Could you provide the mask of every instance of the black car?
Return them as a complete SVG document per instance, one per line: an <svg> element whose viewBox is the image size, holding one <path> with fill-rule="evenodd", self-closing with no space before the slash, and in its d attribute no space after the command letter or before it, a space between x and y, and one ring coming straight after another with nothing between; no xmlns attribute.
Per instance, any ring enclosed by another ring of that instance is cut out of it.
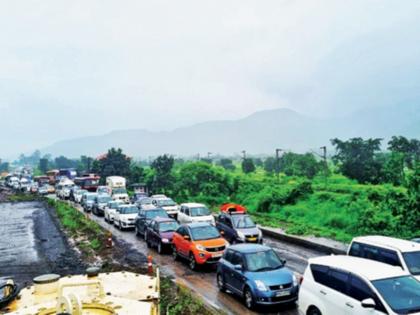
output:
<svg viewBox="0 0 420 315"><path fill-rule="evenodd" d="M159 254L161 254L166 250L168 250L172 248L173 233L178 229L179 225L177 221L171 218L162 218L158 217L152 220L146 230L145 239L148 247L156 247Z"/></svg>
<svg viewBox="0 0 420 315"><path fill-rule="evenodd" d="M145 233L148 226L152 220L158 217L165 218L169 218L169 217L165 210L164 210L160 208L154 208L152 209L147 209L149 210L141 209L140 209L137 216L135 220L135 232L136 236L140 236L140 234L144 238L146 233Z"/></svg>
<svg viewBox="0 0 420 315"><path fill-rule="evenodd" d="M233 244L240 243L257 243L261 244L263 241L262 233L253 221L249 215L242 213L234 213L230 214L226 213L220 213L216 220L216 226L221 233L229 243Z"/></svg>

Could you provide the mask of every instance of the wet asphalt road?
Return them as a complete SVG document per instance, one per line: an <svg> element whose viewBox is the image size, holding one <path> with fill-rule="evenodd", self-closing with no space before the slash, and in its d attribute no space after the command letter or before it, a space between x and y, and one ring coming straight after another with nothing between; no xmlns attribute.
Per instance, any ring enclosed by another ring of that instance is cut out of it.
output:
<svg viewBox="0 0 420 315"><path fill-rule="evenodd" d="M155 249L149 249L144 241L140 238L135 236L134 231L121 231L111 224L106 223L102 217L98 217L92 214L88 214L90 218L112 233L114 238L121 239L133 246L133 248L146 255L152 255L154 262L160 266L162 272L167 275L172 276L179 282L185 285L203 297L205 300L216 308L230 314L239 314L243 315L256 314L274 314L295 315L299 314L295 306L268 308L258 309L258 313L250 311L246 308L236 296L229 294L219 292L216 281L215 272L210 268L203 269L198 272L191 271L185 262L181 261L173 261L171 254L159 255ZM287 259L287 267L297 273L302 274L307 264L308 258L320 256L325 254L318 251L306 249L299 246L285 243L265 236L265 243L275 249L283 259ZM83 211L79 206L79 211Z"/></svg>
<svg viewBox="0 0 420 315"><path fill-rule="evenodd" d="M22 202L20 203L0 203L0 280L8 278L12 276L17 284L23 285L31 282L32 278L40 274L51 273L65 274L82 272L85 268L82 264L74 251L69 247L64 236L58 227L57 223L40 202Z"/></svg>

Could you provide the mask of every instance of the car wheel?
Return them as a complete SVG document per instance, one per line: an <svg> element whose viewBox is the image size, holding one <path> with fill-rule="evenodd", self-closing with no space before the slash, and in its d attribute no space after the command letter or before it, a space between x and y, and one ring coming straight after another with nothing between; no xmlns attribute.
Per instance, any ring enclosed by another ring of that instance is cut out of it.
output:
<svg viewBox="0 0 420 315"><path fill-rule="evenodd" d="M163 247L161 242L159 242L157 246L157 250L159 254L163 254Z"/></svg>
<svg viewBox="0 0 420 315"><path fill-rule="evenodd" d="M151 242L147 237L146 233L145 232L146 237L145 235L145 240L148 248L151 248L152 246Z"/></svg>
<svg viewBox="0 0 420 315"><path fill-rule="evenodd" d="M104 217L105 222L109 223L108 219L107 218L105 214Z"/></svg>
<svg viewBox="0 0 420 315"><path fill-rule="evenodd" d="M189 266L191 270L195 271L197 269L197 265L196 260L193 254L191 253L190 252L189 261Z"/></svg>
<svg viewBox="0 0 420 315"><path fill-rule="evenodd" d="M179 257L177 251L176 247L177 246L173 245L172 252L172 256L174 261L177 261Z"/></svg>
<svg viewBox="0 0 420 315"><path fill-rule="evenodd" d="M251 310L252 309L253 309L255 304L254 303L254 299L252 295L252 293L249 288L245 288L244 295L244 302L246 307Z"/></svg>
<svg viewBox="0 0 420 315"><path fill-rule="evenodd" d="M221 292L225 292L226 288L225 289L225 284L223 278L221 274L217 274L217 285L218 287Z"/></svg>
<svg viewBox="0 0 420 315"><path fill-rule="evenodd" d="M118 226L118 227L122 232L123 228L121 222L122 221L119 221Z"/></svg>
<svg viewBox="0 0 420 315"><path fill-rule="evenodd" d="M312 308L311 306L307 312L307 315L322 315L322 314L318 308L314 306L312 306Z"/></svg>

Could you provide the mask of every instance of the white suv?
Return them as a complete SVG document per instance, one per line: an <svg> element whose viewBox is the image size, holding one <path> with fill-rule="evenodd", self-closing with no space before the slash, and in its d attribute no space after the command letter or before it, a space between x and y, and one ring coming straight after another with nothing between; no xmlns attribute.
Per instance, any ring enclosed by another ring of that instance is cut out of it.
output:
<svg viewBox="0 0 420 315"><path fill-rule="evenodd" d="M415 242L390 237L380 236L365 236L363 237L357 237L353 239L348 251L348 255L374 260L400 267L414 276L420 281L420 244Z"/></svg>
<svg viewBox="0 0 420 315"><path fill-rule="evenodd" d="M400 268L371 260L343 255L344 256L327 256L310 259L301 284L298 303L300 315L328 315L332 314L357 315L375 315L420 314L420 282Z"/></svg>
<svg viewBox="0 0 420 315"><path fill-rule="evenodd" d="M180 210L178 214L178 221L182 224L197 222L206 222L215 225L215 219L208 208L205 205L197 203L185 203L180 205Z"/></svg>

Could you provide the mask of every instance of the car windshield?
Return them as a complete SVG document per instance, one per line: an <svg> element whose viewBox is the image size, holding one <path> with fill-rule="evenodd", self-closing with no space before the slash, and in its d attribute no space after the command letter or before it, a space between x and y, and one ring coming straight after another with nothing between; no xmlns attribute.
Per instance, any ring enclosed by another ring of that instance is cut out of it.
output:
<svg viewBox="0 0 420 315"><path fill-rule="evenodd" d="M190 212L192 217L203 216L209 216L211 214L209 210L205 207L192 207L194 208L190 208Z"/></svg>
<svg viewBox="0 0 420 315"><path fill-rule="evenodd" d="M92 194L88 194L86 197L87 200L92 201L95 199L96 195Z"/></svg>
<svg viewBox="0 0 420 315"><path fill-rule="evenodd" d="M372 283L376 288L388 304L393 310L395 312L399 314L408 314L420 311L420 282L411 276L405 276L399 277L372 281Z"/></svg>
<svg viewBox="0 0 420 315"><path fill-rule="evenodd" d="M260 251L258 252L245 254L246 260L247 270L252 272L256 272L272 270L280 268L284 266L283 262L279 258L276 253L272 250L266 250L264 251Z"/></svg>
<svg viewBox="0 0 420 315"><path fill-rule="evenodd" d="M98 197L98 202L101 203L106 203L110 201L111 200L112 200L110 196L100 196L102 197Z"/></svg>
<svg viewBox="0 0 420 315"><path fill-rule="evenodd" d="M245 215L232 215L232 217L233 223L235 227L240 229L249 228L253 228L257 226L255 224L249 216Z"/></svg>
<svg viewBox="0 0 420 315"><path fill-rule="evenodd" d="M85 190L77 190L76 189L75 194L80 195L82 195L88 191Z"/></svg>
<svg viewBox="0 0 420 315"><path fill-rule="evenodd" d="M210 226L203 226L192 228L191 229L192 236L193 240L204 240L211 239L220 238L220 234L218 230L213 226L208 225Z"/></svg>
<svg viewBox="0 0 420 315"><path fill-rule="evenodd" d="M100 187L97 189L98 193L108 193L108 191L109 191L107 187Z"/></svg>
<svg viewBox="0 0 420 315"><path fill-rule="evenodd" d="M112 192L114 193L112 194L126 194L127 192L125 188L113 188Z"/></svg>
<svg viewBox="0 0 420 315"><path fill-rule="evenodd" d="M157 204L160 206L175 206L176 204L172 199L168 198L169 199L157 199Z"/></svg>
<svg viewBox="0 0 420 315"><path fill-rule="evenodd" d="M138 212L138 208L135 206L128 206L126 207L121 207L120 209L120 213L123 214L133 214Z"/></svg>
<svg viewBox="0 0 420 315"><path fill-rule="evenodd" d="M159 231L162 232L169 232L174 231L178 229L179 225L176 221L170 221L166 222L161 222L159 225Z"/></svg>
<svg viewBox="0 0 420 315"><path fill-rule="evenodd" d="M418 252L411 252L403 253L403 256L407 266L411 274L416 275L420 275L420 251L416 251Z"/></svg>
<svg viewBox="0 0 420 315"><path fill-rule="evenodd" d="M149 204L153 204L152 203L153 200L150 198L143 198L139 200L139 203L143 205Z"/></svg>
<svg viewBox="0 0 420 315"><path fill-rule="evenodd" d="M153 219L157 217L168 218L168 214L163 210L149 210L148 212L147 210L145 215L147 219Z"/></svg>

